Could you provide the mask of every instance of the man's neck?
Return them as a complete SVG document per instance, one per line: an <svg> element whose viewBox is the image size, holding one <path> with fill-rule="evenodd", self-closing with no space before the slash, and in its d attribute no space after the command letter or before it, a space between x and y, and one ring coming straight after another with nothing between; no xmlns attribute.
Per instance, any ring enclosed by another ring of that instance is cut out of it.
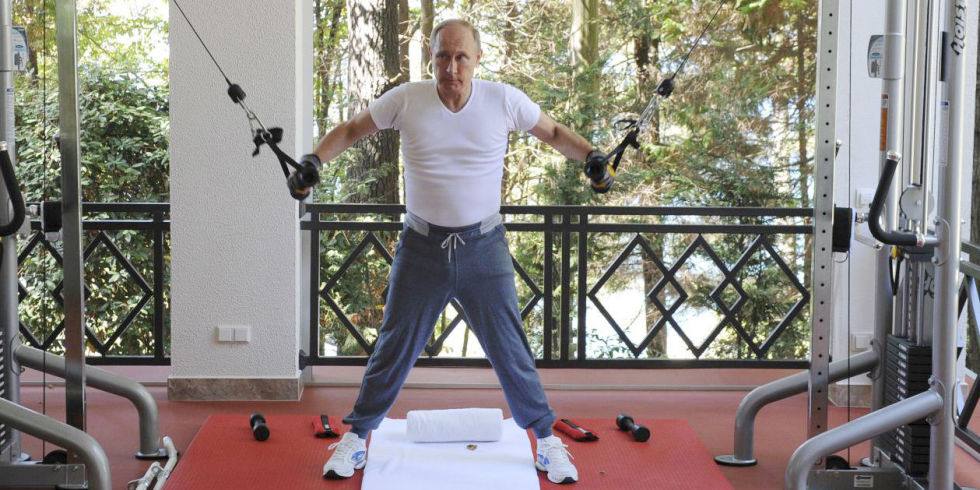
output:
<svg viewBox="0 0 980 490"><path fill-rule="evenodd" d="M472 81L469 81L460 93L444 93L437 85L437 92L442 103L452 112L458 112L464 107L472 93Z"/></svg>

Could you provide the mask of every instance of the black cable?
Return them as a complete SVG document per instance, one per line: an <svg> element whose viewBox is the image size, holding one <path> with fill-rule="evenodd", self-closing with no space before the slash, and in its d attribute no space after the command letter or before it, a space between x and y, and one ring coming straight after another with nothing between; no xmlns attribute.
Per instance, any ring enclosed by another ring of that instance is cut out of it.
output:
<svg viewBox="0 0 980 490"><path fill-rule="evenodd" d="M278 143L282 141L283 131L280 127L267 128L245 102L246 95L244 91L238 84L232 83L199 33L177 0L173 0L178 10L190 27L201 45L205 50L217 68L228 85L227 93L233 102L241 107L244 111L248 120L255 148L251 156L257 156L262 145L268 145L278 159L292 197L300 200L305 199L313 185L319 182L319 161L315 167L311 167L306 155L303 159L303 164L298 163L278 147ZM297 182L313 182L309 187L296 188ZM296 170L291 177L289 167Z"/></svg>
<svg viewBox="0 0 980 490"><path fill-rule="evenodd" d="M172 0L185 20L191 28L193 32L212 60L228 84L230 86L234 85L229 79L222 68L213 55L208 47L199 34L195 27L186 14L177 0Z"/></svg>
<svg viewBox="0 0 980 490"><path fill-rule="evenodd" d="M677 76L686 64L689 58L700 42L704 35L710 27L724 6L724 2L719 2L719 5L709 21L702 30L698 37L682 60L681 63L675 71L669 78L671 80Z"/></svg>
<svg viewBox="0 0 980 490"><path fill-rule="evenodd" d="M42 75L42 99L41 103L42 117L42 135L45 135L48 123L46 107L47 96L47 77L45 72L47 64L47 30L45 1L41 0L42 9L42 61L44 69L40 70ZM43 176L41 190L41 203L42 208L47 197L48 179L47 156L48 142L45 137L42 147L42 172ZM39 346L42 354L42 414L46 415L46 394L47 390L46 373L46 367L47 353L43 343ZM47 263L43 261L41 265L42 277L42 291L46 291L47 285ZM47 301L41 301L42 316L46 321L50 316L47 311ZM42 438L42 455L46 454L46 441Z"/></svg>
<svg viewBox="0 0 980 490"><path fill-rule="evenodd" d="M655 95L650 101L637 120L627 119L617 121L617 123L625 123L624 128L626 134L620 143L607 155L607 159L612 161L611 167L613 175L617 171L626 148L631 147L638 150L640 147L637 137L652 116L655 107L659 102L659 98ZM665 99L671 95L674 89L674 79L683 69L691 56L725 5L725 1L720 1L717 8L694 42L673 73L659 83L656 89L656 94ZM600 188L596 187L597 180L593 180L592 188L598 192L607 192L612 183Z"/></svg>
<svg viewBox="0 0 980 490"><path fill-rule="evenodd" d="M847 404L846 423L851 422L851 400L850 396L851 386L850 342L851 336L851 300L852 272L851 261L848 261L848 283L847 306L847 343L848 347L847 352L847 368L848 372L847 385ZM852 189L852 174L851 145L848 143L848 189ZM849 16L849 32L853 33L853 12ZM853 86L853 70L848 70L849 86ZM848 106L851 107L852 101L852 91L848 90ZM849 466L851 459L851 447L847 447L847 458ZM850 45L854 36L849 36L849 52L854 52ZM849 125L848 129L850 138L851 126ZM847 197L850 203L851 198Z"/></svg>

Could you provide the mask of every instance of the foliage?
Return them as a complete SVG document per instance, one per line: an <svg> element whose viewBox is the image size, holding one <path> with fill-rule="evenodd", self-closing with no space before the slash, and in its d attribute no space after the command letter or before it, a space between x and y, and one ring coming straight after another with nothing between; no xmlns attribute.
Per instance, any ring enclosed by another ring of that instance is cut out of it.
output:
<svg viewBox="0 0 980 490"><path fill-rule="evenodd" d="M809 207L811 188L816 9L815 2L769 0L740 3L736 9L725 6L676 79L677 89L657 113L658 134L645 136L640 151L628 150L613 192L602 196L591 193L583 183L579 163L571 161L527 135L514 135L506 161L505 201L509 204L589 204L639 206L726 206ZM592 21L599 29L598 56L590 66L572 63L568 3L563 1L520 2L504 0L473 2L436 2L436 21L457 15L473 21L481 32L485 50L481 76L520 87L552 117L587 137L601 148L613 148L621 136L613 124L626 113L638 114L652 97L655 82L674 72L719 4L702 0L604 0ZM754 344L761 344L801 296L767 252L760 250L748 260L738 276L747 298L736 318ZM719 312L708 293L720 283L721 273L701 253L682 269L679 279L688 296L684 308ZM808 305L766 353L766 359L798 359L808 355ZM591 235L588 246L588 287L592 286L632 236ZM510 233L514 257L540 286L544 280L542 234ZM590 354L602 358L630 356L599 314L591 310L587 319ZM781 235L770 237L779 256L808 288L808 240L801 236ZM750 358L756 356L730 326L722 329L703 358ZM729 268L750 245L754 235L705 236ZM646 235L668 268L694 239L694 235ZM336 285L352 301L349 312L381 311L378 302L362 295L361 280ZM539 305L524 324L536 352L541 355L542 309ZM322 186L320 201L340 198L352 184L339 175ZM604 288L612 293L623 290L641 270L622 268ZM648 69L652 80L642 85L636 49L643 41L652 46ZM334 312L325 311L320 321L327 336L346 337ZM332 249L324 259L324 270L333 269L346 254ZM677 218L606 218L610 222L668 222ZM571 271L575 271L579 247L573 234ZM531 292L518 280L522 306L531 298ZM648 303L648 329L660 314ZM356 324L361 331L370 332L378 322ZM560 257L555 255L555 274L561 271ZM382 280L384 265L372 272ZM572 291L577 291L577 277L571 277ZM658 275L644 285L647 293ZM655 358L664 352L651 348ZM578 325L573 310L571 324Z"/></svg>
<svg viewBox="0 0 980 490"><path fill-rule="evenodd" d="M145 10L130 16L104 14L111 2L99 0L85 3L79 10L78 64L82 200L86 202L166 202L169 197L169 93L166 61L150 56L166 29L166 22ZM32 56L28 72L15 78L17 171L27 201L60 200L60 156L55 143L59 128L59 109L56 49L54 42L54 2L28 1L15 3L15 24L27 26ZM84 233L83 247L92 247L85 264L87 327L98 342L106 342L147 293L124 266L124 259L153 287L154 281L153 232L149 230L106 231L103 237L92 231ZM61 327L64 316L55 295L61 283L60 242L36 244L27 240L20 242L21 253L31 247L18 273L27 293L20 302L21 322L39 342ZM126 331L109 349L109 355L153 355L153 300L141 308ZM170 247L168 234L163 235L164 284L168 285ZM165 286L162 303L165 339L169 334L169 292ZM151 217L86 213L84 219L147 219ZM52 343L54 352L62 350L62 340ZM113 256L112 245L119 249L123 257ZM157 44L144 41L157 38Z"/></svg>

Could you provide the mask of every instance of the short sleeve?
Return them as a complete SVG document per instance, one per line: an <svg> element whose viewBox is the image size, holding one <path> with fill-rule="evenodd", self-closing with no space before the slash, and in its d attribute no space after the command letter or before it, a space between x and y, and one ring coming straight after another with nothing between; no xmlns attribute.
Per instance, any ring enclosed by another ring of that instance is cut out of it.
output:
<svg viewBox="0 0 980 490"><path fill-rule="evenodd" d="M400 117L404 106L405 97L403 87L400 85L389 90L376 99L369 103L368 109L375 124L379 129L387 129L391 128L398 129Z"/></svg>
<svg viewBox="0 0 980 490"><path fill-rule="evenodd" d="M540 117L541 110L539 105L533 101L521 90L509 85L505 85L505 90L508 115L509 115L509 125L508 129L511 131L529 131L537 124Z"/></svg>

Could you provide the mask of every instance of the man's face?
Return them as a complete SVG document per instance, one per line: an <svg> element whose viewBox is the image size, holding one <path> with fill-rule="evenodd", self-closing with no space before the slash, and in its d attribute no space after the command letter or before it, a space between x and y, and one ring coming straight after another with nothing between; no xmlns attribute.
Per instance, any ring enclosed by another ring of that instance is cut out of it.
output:
<svg viewBox="0 0 980 490"><path fill-rule="evenodd" d="M451 24L439 31L433 50L433 62L436 80L443 92L454 94L463 93L469 86L475 70L479 63L482 53L478 51L476 42L469 29L461 25Z"/></svg>

